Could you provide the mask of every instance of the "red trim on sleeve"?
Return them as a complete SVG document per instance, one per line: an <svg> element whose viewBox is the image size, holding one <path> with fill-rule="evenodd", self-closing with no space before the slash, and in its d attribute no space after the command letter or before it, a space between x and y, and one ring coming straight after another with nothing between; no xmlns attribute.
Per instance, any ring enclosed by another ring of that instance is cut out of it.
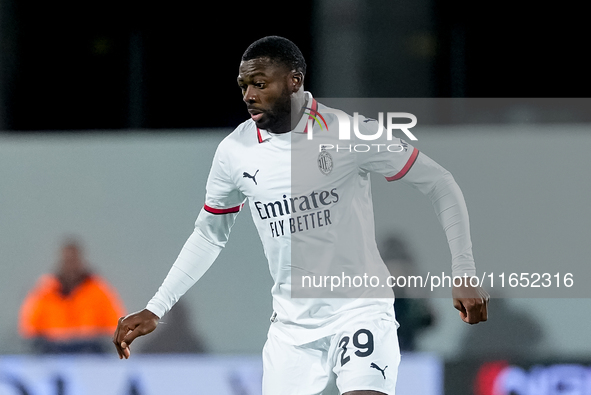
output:
<svg viewBox="0 0 591 395"><path fill-rule="evenodd" d="M212 214L217 214L215 215L222 214L235 213L240 211L244 204L235 207L224 209L219 209L213 208L209 206L206 204L204 204L204 209L208 212Z"/></svg>
<svg viewBox="0 0 591 395"><path fill-rule="evenodd" d="M408 172L415 162L419 152L417 148L414 148L414 149L410 157L405 165L398 173L393 176L389 177L386 177L387 181L393 181L401 179Z"/></svg>

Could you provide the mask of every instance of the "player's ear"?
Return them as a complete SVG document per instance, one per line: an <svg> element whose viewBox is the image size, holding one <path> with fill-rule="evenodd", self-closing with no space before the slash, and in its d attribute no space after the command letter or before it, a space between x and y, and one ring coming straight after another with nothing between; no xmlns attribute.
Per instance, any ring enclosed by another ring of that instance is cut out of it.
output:
<svg viewBox="0 0 591 395"><path fill-rule="evenodd" d="M304 79L304 75L301 72L293 70L294 71L291 71L289 76L290 80L290 85L293 93L297 92L302 87Z"/></svg>

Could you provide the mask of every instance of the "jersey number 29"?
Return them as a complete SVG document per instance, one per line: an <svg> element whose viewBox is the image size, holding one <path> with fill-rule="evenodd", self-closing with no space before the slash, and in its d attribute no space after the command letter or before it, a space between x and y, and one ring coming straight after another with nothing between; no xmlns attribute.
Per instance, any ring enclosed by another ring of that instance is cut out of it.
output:
<svg viewBox="0 0 591 395"><path fill-rule="evenodd" d="M373 335L369 330L365 329L360 329L352 335L353 345L359 350L355 351L355 355L359 357L366 357L372 354L374 350L374 346ZM340 360L342 366L350 361L350 356L346 356L347 351L347 346L350 340L349 336L345 336L340 340L339 345L342 349ZM361 334L366 334L367 339L364 343L360 342L360 338L359 338Z"/></svg>

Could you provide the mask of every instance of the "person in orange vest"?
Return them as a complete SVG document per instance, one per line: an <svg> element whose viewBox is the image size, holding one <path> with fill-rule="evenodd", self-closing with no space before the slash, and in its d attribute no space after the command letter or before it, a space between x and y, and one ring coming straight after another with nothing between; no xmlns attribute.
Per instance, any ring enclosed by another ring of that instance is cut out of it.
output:
<svg viewBox="0 0 591 395"><path fill-rule="evenodd" d="M61 256L56 273L43 275L24 300L20 311L19 332L22 337L33 340L33 350L40 353L98 353L105 352L106 340L115 329L119 317L125 314L125 309L116 291L102 278L90 270L83 257L81 245L77 242L71 240L64 243L61 250Z"/></svg>

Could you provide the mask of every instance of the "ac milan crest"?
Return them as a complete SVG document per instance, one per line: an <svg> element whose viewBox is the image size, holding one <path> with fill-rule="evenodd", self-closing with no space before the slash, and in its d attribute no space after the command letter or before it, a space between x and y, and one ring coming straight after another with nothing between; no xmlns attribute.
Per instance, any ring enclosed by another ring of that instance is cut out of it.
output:
<svg viewBox="0 0 591 395"><path fill-rule="evenodd" d="M331 156L329 152L328 153L323 145L321 148L321 152L319 153L317 161L319 169L323 174L327 175L332 171L333 167L333 161Z"/></svg>

